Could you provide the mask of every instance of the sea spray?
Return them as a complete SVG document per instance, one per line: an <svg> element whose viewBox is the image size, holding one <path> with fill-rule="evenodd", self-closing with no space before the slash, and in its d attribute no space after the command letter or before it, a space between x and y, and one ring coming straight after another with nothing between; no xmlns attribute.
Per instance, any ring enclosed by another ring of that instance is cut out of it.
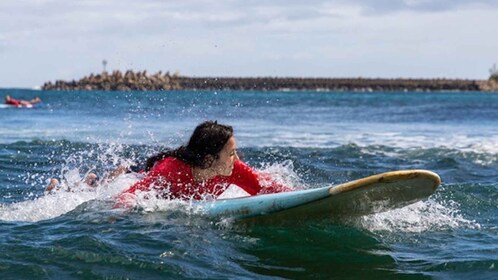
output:
<svg viewBox="0 0 498 280"><path fill-rule="evenodd" d="M475 229L479 229L480 225L476 221L468 220L458 210L459 204L453 201L439 202L433 199L428 200L415 203L405 207L367 216L361 217L360 222L361 226L370 231L379 232L385 231L388 232L411 232L440 231L463 228Z"/></svg>

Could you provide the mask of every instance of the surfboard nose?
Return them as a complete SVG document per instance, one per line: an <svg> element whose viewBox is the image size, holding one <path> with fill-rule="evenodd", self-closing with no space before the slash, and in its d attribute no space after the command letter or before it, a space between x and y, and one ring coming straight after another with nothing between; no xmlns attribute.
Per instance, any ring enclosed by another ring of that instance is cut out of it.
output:
<svg viewBox="0 0 498 280"><path fill-rule="evenodd" d="M417 173L417 176L427 178L425 179L432 180L433 182L433 186L434 192L437 188L441 183L442 182L440 176L436 173L432 171L428 170L424 170L422 169L420 170L404 170L407 172L413 172Z"/></svg>

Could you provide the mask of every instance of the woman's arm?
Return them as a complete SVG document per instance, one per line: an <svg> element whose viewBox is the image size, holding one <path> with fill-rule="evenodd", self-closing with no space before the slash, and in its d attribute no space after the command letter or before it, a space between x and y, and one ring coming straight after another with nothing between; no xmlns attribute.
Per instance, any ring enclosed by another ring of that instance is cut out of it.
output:
<svg viewBox="0 0 498 280"><path fill-rule="evenodd" d="M239 160L235 162L234 167L232 174L228 179L228 183L234 184L242 188L251 195L292 191L293 189L278 183L271 179L271 177L264 174L258 173L250 167L241 161Z"/></svg>

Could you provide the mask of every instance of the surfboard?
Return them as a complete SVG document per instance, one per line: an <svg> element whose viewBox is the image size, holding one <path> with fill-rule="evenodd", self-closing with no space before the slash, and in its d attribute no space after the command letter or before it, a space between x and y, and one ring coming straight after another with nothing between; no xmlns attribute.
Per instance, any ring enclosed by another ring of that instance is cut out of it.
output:
<svg viewBox="0 0 498 280"><path fill-rule="evenodd" d="M405 206L427 198L434 193L441 182L440 178L436 173L426 170L399 170L375 175L341 184L312 189L280 193L207 201L198 202L198 206L204 214L214 218L229 218L238 221L260 223L273 223L290 222L295 223L301 221L317 220L373 214Z"/></svg>
<svg viewBox="0 0 498 280"><path fill-rule="evenodd" d="M24 105L18 106L7 104L0 104L0 109L15 108L32 108L35 107L31 104Z"/></svg>

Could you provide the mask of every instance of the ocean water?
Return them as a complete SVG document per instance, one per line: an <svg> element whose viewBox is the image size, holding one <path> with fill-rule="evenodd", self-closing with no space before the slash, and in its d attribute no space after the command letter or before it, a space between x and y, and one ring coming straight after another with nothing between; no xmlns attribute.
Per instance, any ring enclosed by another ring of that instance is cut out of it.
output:
<svg viewBox="0 0 498 280"><path fill-rule="evenodd" d="M21 98L41 97L44 102L32 109L0 108L0 279L8 279L354 279L498 279L498 93L462 92L383 92L365 93L343 92L189 92L66 92L0 89L0 97L7 94ZM383 172L402 169L429 169L442 177L441 187L428 199L400 209L373 215L334 221L318 221L284 226L272 225L243 227L233 224L204 218L188 211L188 203L173 201L143 201L144 207L129 212L113 208L113 197L134 182L130 176L119 176L116 181L96 189L85 188L79 181L89 171L102 175L117 165L139 162L152 153L184 144L197 123L208 119L233 125L242 159L257 169L272 173L275 178L295 188L304 189L340 183ZM62 179L72 192L62 190L50 195L44 195L44 188L51 177Z"/></svg>

